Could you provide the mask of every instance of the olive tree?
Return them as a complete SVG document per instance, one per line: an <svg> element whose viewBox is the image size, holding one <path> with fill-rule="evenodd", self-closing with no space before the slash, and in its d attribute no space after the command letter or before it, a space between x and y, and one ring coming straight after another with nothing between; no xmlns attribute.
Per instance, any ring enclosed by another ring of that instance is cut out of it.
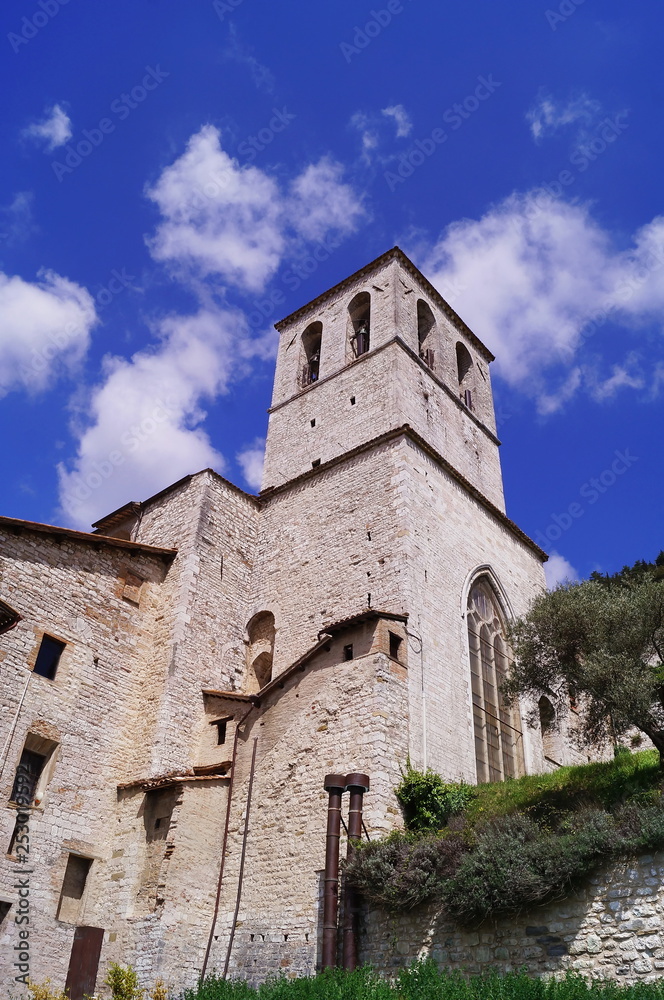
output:
<svg viewBox="0 0 664 1000"><path fill-rule="evenodd" d="M538 698L543 694L554 699L576 694L582 705L579 737L587 746L596 746L636 728L649 738L660 754L660 768L664 770L664 553L655 564L638 563L612 576L593 575L592 579L577 583L566 583L537 597L526 615L515 622L510 630L515 661L503 691L509 700L522 695Z"/></svg>

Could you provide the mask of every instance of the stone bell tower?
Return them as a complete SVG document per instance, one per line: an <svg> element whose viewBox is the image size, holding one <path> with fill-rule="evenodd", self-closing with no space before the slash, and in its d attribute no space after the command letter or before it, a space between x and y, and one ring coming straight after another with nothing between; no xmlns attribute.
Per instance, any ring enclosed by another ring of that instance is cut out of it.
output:
<svg viewBox="0 0 664 1000"><path fill-rule="evenodd" d="M394 248L277 324L280 337L263 481L262 553L258 561L256 593L278 622L273 673L283 670L309 647L326 624L352 617L368 607L408 616L409 743L412 762L433 767L448 777L473 781L482 774L477 739L487 748L494 738L489 719L500 715L494 692L473 694L468 627L472 588L480 581L495 609L495 635L508 619L523 612L543 583L543 552L506 516L489 368L493 356L399 248ZM527 733L518 728L519 758L528 769L536 764Z"/></svg>

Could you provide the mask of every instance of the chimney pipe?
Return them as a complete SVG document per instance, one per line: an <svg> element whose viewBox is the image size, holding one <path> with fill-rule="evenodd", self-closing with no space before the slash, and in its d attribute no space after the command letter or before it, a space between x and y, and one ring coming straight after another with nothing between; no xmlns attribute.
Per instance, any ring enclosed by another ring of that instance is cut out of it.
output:
<svg viewBox="0 0 664 1000"><path fill-rule="evenodd" d="M337 947L338 884L339 878L339 846L342 796L346 786L346 777L338 774L328 774L324 780L324 788L329 794L327 825L325 873L324 879L323 936L322 961L323 969L336 967Z"/></svg>
<svg viewBox="0 0 664 1000"><path fill-rule="evenodd" d="M357 967L358 961L358 949L357 942L358 936L359 898L357 892L346 881L344 891L343 952L343 968L351 971ZM362 814L363 794L369 790L370 784L368 775L361 773L351 773L346 776L345 783L346 788L350 793L350 800L348 830L347 861L350 861L355 850L355 843L361 839L362 833Z"/></svg>

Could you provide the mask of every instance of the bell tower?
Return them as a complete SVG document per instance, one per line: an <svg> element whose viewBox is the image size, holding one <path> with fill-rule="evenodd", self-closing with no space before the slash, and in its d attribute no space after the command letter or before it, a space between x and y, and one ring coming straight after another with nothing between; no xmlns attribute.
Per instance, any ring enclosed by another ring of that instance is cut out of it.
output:
<svg viewBox="0 0 664 1000"><path fill-rule="evenodd" d="M494 357L397 246L278 323L280 339L267 443L263 490L274 488L400 427L408 426L452 466L474 487L501 510L505 510L489 366Z"/></svg>

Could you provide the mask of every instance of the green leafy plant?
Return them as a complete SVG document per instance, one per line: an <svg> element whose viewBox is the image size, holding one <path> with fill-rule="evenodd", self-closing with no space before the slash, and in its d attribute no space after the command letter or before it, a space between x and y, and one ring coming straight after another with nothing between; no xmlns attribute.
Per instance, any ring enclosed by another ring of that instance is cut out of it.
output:
<svg viewBox="0 0 664 1000"><path fill-rule="evenodd" d="M402 774L402 779L396 789L395 793L403 812L405 825L409 831L424 832L439 830L446 824L450 816L460 813L465 809L476 793L473 787L464 783L445 783L439 774L429 769L425 772L418 771L412 767L408 758L406 769Z"/></svg>
<svg viewBox="0 0 664 1000"><path fill-rule="evenodd" d="M40 984L34 983L31 980L28 985L28 990L31 996L32 1000L68 1000L68 995L63 991L55 990L51 988L51 982L48 978L44 983Z"/></svg>
<svg viewBox="0 0 664 1000"><path fill-rule="evenodd" d="M144 996L144 990L139 987L137 976L131 966L123 967L116 963L111 963L108 972L105 982L110 989L113 1000L143 1000Z"/></svg>

